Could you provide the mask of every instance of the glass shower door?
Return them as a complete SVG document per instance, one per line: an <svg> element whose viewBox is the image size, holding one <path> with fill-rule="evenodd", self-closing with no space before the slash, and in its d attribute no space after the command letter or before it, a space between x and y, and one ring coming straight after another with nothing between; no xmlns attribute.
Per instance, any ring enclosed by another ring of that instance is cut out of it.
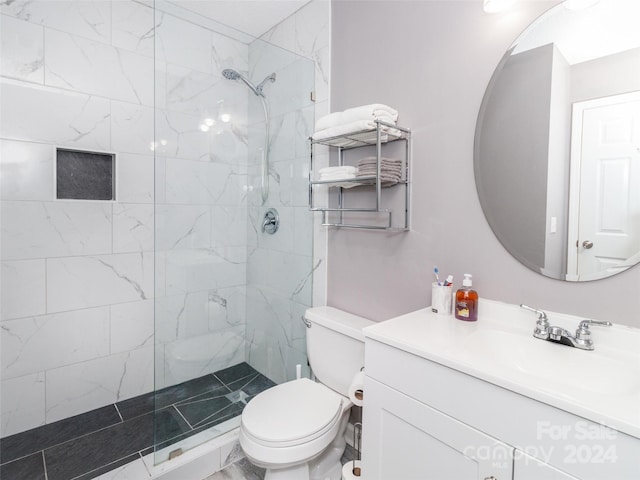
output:
<svg viewBox="0 0 640 480"><path fill-rule="evenodd" d="M306 365L303 330L299 316L310 303L311 239L312 223L304 195L308 177L306 139L311 132L314 108L309 98L314 79L312 61L240 33L229 37L230 28L207 19L196 20L179 9L156 9L156 95L154 152L155 158L155 401L156 462L165 461L176 448L188 449L239 426L239 414L252 396L277 383L291 379L297 362ZM277 81L264 84L263 92L271 117L269 133L270 192L267 202L262 206L260 176L267 126L261 99L245 82L224 77L222 70L231 68L256 85L273 72ZM268 206L281 210L282 229L273 236L261 233L261 217ZM270 268L275 277L264 277L263 268Z"/></svg>

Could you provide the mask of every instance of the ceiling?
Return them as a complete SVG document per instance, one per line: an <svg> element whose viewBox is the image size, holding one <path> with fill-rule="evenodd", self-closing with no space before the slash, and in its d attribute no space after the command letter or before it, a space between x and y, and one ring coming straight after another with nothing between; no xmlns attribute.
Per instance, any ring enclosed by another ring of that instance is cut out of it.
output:
<svg viewBox="0 0 640 480"><path fill-rule="evenodd" d="M246 33L254 37L259 37L309 2L311 0L173 0L174 3L191 11Z"/></svg>

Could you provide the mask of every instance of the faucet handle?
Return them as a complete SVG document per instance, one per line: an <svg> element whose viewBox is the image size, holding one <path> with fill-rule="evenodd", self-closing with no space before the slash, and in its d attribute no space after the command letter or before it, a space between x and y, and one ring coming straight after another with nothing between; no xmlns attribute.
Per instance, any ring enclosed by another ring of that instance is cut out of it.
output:
<svg viewBox="0 0 640 480"><path fill-rule="evenodd" d="M607 321L598 321L587 319L581 321L578 328L576 332L576 338L584 338L590 336L591 332L589 328L590 325L608 326L612 326L612 323Z"/></svg>
<svg viewBox="0 0 640 480"><path fill-rule="evenodd" d="M546 312L520 303L520 307L538 314L538 320L536 323L536 327L533 332L534 337L541 339L545 339L549 338L549 328L550 326Z"/></svg>

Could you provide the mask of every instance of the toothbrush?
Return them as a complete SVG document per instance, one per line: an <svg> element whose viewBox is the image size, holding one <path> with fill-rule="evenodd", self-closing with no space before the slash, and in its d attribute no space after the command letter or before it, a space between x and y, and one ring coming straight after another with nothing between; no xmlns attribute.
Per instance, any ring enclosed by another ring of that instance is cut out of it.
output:
<svg viewBox="0 0 640 480"><path fill-rule="evenodd" d="M441 285L440 281L439 280L439 270L437 266L434 267L434 272L436 280L439 286Z"/></svg>

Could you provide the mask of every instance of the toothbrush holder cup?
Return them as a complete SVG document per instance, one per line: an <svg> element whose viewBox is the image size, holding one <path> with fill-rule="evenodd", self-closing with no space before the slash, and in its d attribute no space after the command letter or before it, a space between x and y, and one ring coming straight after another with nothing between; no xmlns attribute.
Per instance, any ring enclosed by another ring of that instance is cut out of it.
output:
<svg viewBox="0 0 640 480"><path fill-rule="evenodd" d="M432 285L432 295L431 308L432 312L441 315L452 315L452 309L453 285L440 285L435 281Z"/></svg>

